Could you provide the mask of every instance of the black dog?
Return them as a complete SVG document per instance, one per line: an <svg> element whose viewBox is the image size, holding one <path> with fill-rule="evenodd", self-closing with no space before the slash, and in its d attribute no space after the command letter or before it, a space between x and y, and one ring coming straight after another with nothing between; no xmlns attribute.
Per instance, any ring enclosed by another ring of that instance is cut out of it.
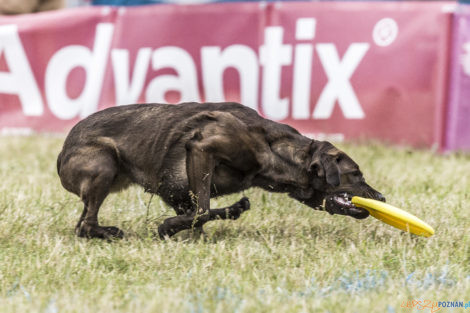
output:
<svg viewBox="0 0 470 313"><path fill-rule="evenodd" d="M63 188L78 195L84 203L84 209L76 228L76 235L83 237L111 238L124 236L122 231L115 227L104 227L98 225L98 210L109 192L119 191L133 183L143 186L147 192L157 194L176 210L177 216L166 219L158 229L159 237L171 236L182 230L196 227L201 228L204 223L216 219L237 219L241 213L249 209L249 200L245 198L227 208L210 209L210 198L240 191L255 186L274 192L282 192L313 208L319 209L326 198L325 209L332 214L336 213L359 218L367 218L368 212L351 204L350 197L356 195L385 201L384 197L366 183L358 166L351 158L328 142L311 140L289 126L262 118L256 111L237 103L187 103L179 105L155 104L142 104L114 107L96 113L78 123L70 132L56 163Z"/></svg>

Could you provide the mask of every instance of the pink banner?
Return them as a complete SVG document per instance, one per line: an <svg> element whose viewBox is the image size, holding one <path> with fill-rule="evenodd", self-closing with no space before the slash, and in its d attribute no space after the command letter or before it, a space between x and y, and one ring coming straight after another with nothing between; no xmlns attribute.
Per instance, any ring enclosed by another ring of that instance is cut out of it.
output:
<svg viewBox="0 0 470 313"><path fill-rule="evenodd" d="M162 5L127 8L96 7L0 19L0 127L7 130L24 129L59 132L67 130L80 119L95 111L109 106L139 102L238 101L257 110L266 117L289 124L308 134L325 134L348 138L374 138L393 142L429 146L442 143L448 43L451 15L444 10L449 2L413 3L281 2L272 4L261 3L232 3L191 6Z"/></svg>
<svg viewBox="0 0 470 313"><path fill-rule="evenodd" d="M452 55L451 66L451 83L449 89L448 118L447 120L445 150L470 150L470 55L470 5L461 5L456 13L454 18Z"/></svg>

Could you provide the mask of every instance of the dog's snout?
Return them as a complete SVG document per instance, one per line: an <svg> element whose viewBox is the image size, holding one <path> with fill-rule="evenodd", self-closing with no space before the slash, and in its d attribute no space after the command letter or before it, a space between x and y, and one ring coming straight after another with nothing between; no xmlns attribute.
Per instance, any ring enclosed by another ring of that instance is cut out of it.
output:
<svg viewBox="0 0 470 313"><path fill-rule="evenodd" d="M378 200L384 202L386 202L386 198L380 193L377 193L376 198Z"/></svg>

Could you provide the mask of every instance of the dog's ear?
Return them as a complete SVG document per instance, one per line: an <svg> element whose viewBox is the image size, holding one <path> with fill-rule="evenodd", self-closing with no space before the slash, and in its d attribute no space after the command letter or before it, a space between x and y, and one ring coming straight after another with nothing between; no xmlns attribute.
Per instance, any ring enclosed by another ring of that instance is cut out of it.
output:
<svg viewBox="0 0 470 313"><path fill-rule="evenodd" d="M325 169L326 175L326 180L328 184L337 187L340 185L340 173L338 165L336 159L336 157L326 154L325 154L323 158L323 159L322 163Z"/></svg>
<svg viewBox="0 0 470 313"><path fill-rule="evenodd" d="M336 156L328 153L329 148L333 147L330 143L317 141L312 140L309 147L309 151L312 157L311 161L307 170L314 175L313 180L313 185L315 189L322 189L322 182L326 175L326 183L335 187L340 186L340 173L338 165L336 161Z"/></svg>
<svg viewBox="0 0 470 313"><path fill-rule="evenodd" d="M312 180L313 188L317 190L321 190L324 189L324 183L325 172L319 158L312 160L312 161L309 166L308 171L311 175L310 175Z"/></svg>
<svg viewBox="0 0 470 313"><path fill-rule="evenodd" d="M311 158L308 167L308 172L312 180L312 184L314 189L321 190L325 188L324 183L325 171L320 159L321 153L321 142L312 140L309 145L308 150L308 154Z"/></svg>
<svg viewBox="0 0 470 313"><path fill-rule="evenodd" d="M325 177L325 171L322 163L320 159L320 157L314 157L311 162L308 168L308 172L313 174L317 176L318 177Z"/></svg>

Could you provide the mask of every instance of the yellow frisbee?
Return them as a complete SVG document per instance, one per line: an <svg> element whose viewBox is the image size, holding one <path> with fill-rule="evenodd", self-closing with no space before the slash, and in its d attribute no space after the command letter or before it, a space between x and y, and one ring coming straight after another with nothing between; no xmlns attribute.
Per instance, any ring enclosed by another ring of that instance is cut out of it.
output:
<svg viewBox="0 0 470 313"><path fill-rule="evenodd" d="M420 236L429 237L434 234L434 229L429 225L415 216L403 210L383 202L371 199L354 196L351 201L354 205L366 209L374 217L385 223L397 228Z"/></svg>

